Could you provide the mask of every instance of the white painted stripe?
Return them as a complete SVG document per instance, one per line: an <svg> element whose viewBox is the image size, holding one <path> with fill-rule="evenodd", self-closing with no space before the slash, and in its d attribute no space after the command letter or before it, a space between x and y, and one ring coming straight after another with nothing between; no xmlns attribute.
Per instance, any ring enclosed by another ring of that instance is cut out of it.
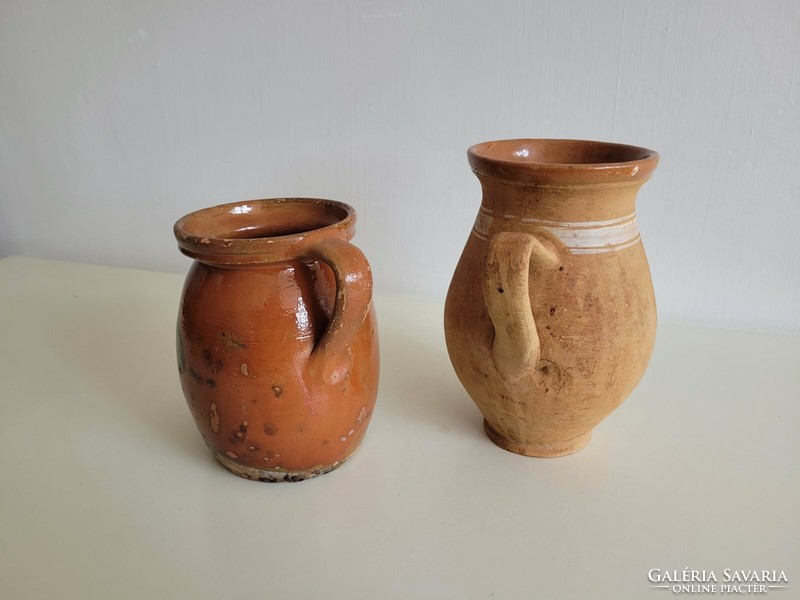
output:
<svg viewBox="0 0 800 600"><path fill-rule="evenodd" d="M519 218L513 215L503 215L504 219L520 222L539 225L547 227L588 228L603 228L625 223L635 219L635 213L623 217L602 221L592 221L570 222L556 221L533 218Z"/></svg>
<svg viewBox="0 0 800 600"><path fill-rule="evenodd" d="M620 250L633 246L640 241L635 212L631 214L609 220L570 222L549 220L526 217L519 217L509 214L502 215L502 219L533 225L556 236L573 254L592 254ZM495 218L491 210L481 206L472 231L481 240L486 241Z"/></svg>
<svg viewBox="0 0 800 600"><path fill-rule="evenodd" d="M546 226L561 227L604 227L612 225L619 224L635 219L635 213L631 213L623 216L607 220L570 222L527 217L522 217L512 214L504 213L501 218L518 222L541 224ZM491 209L481 206L480 212L490 217L498 218Z"/></svg>
<svg viewBox="0 0 800 600"><path fill-rule="evenodd" d="M485 214L479 213L475 221L474 226L474 230L484 236L488 235L489 230L492 224L494 219L490 216Z"/></svg>
<svg viewBox="0 0 800 600"><path fill-rule="evenodd" d="M636 219L633 219L625 223L602 227L580 228L574 228L567 224L563 224L557 227L545 226L541 227L557 237L566 245L571 248L614 246L628 242L639 235Z"/></svg>
<svg viewBox="0 0 800 600"><path fill-rule="evenodd" d="M487 241L487 237L483 234L479 233L474 227L472 230L472 234L483 241Z"/></svg>
<svg viewBox="0 0 800 600"><path fill-rule="evenodd" d="M588 248L570 248L570 253L575 254L594 254L622 250L635 245L640 242L640 236L637 235L636 238L625 243L613 246L608 246Z"/></svg>

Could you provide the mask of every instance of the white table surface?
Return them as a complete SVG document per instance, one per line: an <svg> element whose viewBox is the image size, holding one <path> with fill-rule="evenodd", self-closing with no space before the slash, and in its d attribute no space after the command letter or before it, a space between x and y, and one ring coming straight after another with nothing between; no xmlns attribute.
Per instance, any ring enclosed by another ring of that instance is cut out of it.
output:
<svg viewBox="0 0 800 600"><path fill-rule="evenodd" d="M559 459L527 459L498 449L481 433L481 416L458 383L445 351L440 303L396 298L377 298L382 354L382 385L371 425L360 451L336 472L301 483L268 484L236 478L214 462L195 428L181 393L174 354L174 327L183 275L11 257L0 263L0 599L19 599L424 598L666 598L672 591L648 588L649 569L749 569L784 570L791 587L768 592L770 597L797 598L800 585L800 338L661 326L649 372L626 403L597 428L587 450Z"/></svg>

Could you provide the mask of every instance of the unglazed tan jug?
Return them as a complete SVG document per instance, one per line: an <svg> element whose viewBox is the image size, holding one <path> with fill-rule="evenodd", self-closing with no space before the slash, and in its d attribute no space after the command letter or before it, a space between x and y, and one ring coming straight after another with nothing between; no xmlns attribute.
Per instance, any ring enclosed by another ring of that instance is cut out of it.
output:
<svg viewBox="0 0 800 600"><path fill-rule="evenodd" d="M339 202L311 199L253 200L218 206L188 214L175 224L174 231L180 250L195 260L187 276L181 300L177 332L178 364L183 392L197 426L216 458L233 473L251 479L266 481L298 481L327 472L341 465L359 446L369 423L377 393L379 361L370 267L361 251L347 241L354 236L356 216L352 207Z"/></svg>
<svg viewBox="0 0 800 600"><path fill-rule="evenodd" d="M459 379L484 416L484 429L493 442L506 450L530 456L553 457L576 452L588 444L592 429L631 393L646 369L653 348L656 326L656 309L649 269L636 222L635 203L638 190L654 171L659 155L648 149L620 144L570 140L518 139L481 143L468 149L469 164L483 186L482 204L452 280L445 305L445 329L448 352Z"/></svg>

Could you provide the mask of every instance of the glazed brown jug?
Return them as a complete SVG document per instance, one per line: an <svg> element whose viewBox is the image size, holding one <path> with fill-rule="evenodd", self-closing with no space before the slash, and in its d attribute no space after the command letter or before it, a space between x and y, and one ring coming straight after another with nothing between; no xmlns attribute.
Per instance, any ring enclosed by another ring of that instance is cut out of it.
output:
<svg viewBox="0 0 800 600"><path fill-rule="evenodd" d="M517 139L481 143L468 149L468 160L482 187L483 197L478 215L455 272L446 299L444 320L448 354L461 382L484 416L484 429L494 443L507 450L528 456L551 457L577 452L589 442L592 429L631 393L646 369L655 340L656 308L649 268L636 223L635 204L637 192L656 167L659 155L646 148L610 143L571 140Z"/></svg>
<svg viewBox="0 0 800 600"><path fill-rule="evenodd" d="M196 211L178 220L173 229L181 252L195 260L188 273L181 300L177 330L178 365L183 392L197 426L216 458L231 472L250 479L266 481L299 481L327 472L341 465L358 448L367 428L377 394L379 362L375 312L372 306L372 279L369 264L359 249L349 243L355 232L356 215L351 206L338 202L314 199L272 199L233 203Z"/></svg>

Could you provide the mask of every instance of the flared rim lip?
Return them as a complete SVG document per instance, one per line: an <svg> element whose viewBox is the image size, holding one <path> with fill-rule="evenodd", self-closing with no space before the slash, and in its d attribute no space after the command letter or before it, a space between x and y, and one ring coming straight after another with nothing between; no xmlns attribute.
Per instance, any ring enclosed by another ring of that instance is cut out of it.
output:
<svg viewBox="0 0 800 600"><path fill-rule="evenodd" d="M355 232L356 210L350 205L340 201L319 198L297 197L283 197L279 198L262 198L238 201L206 207L186 214L177 220L172 228L180 250L189 257L198 258L202 256L223 254L252 255L267 253L273 255L280 249L296 245L311 238L318 238L330 235L344 235L348 240L352 238ZM237 210L249 212L257 207L262 208L280 204L321 205L333 207L343 211L344 217L332 224L284 235L251 237L225 237L216 235L190 232L187 227L190 220L206 217L210 219L217 215L236 213Z"/></svg>
<svg viewBox="0 0 800 600"><path fill-rule="evenodd" d="M205 239L222 242L255 242L266 239L282 240L297 237L301 237L310 232L330 228L335 229L345 227L355 219L355 211L353 207L343 202L328 199L297 197L293 198L288 197L284 198L267 198L246 200L216 205L196 210L186 214L176 221L174 228L175 235L180 240L196 240L198 243ZM185 226L190 219L224 213L234 213L238 209L243 209L257 205L264 206L293 203L304 205L317 205L321 204L338 208L345 212L344 218L332 224L297 233L284 235L253 238L227 238L219 236L204 236L188 232Z"/></svg>
<svg viewBox="0 0 800 600"><path fill-rule="evenodd" d="M639 182L649 178L656 167L660 158L657 152L644 147L614 142L563 138L510 138L477 143L468 148L467 153L470 166L475 174L525 183L551 183L556 184L591 183ZM489 156L485 151L497 145L513 147L525 144L529 145L557 143L601 146L610 149L627 150L641 153L641 158L625 161L590 163L575 163L538 162L522 157L518 159Z"/></svg>

